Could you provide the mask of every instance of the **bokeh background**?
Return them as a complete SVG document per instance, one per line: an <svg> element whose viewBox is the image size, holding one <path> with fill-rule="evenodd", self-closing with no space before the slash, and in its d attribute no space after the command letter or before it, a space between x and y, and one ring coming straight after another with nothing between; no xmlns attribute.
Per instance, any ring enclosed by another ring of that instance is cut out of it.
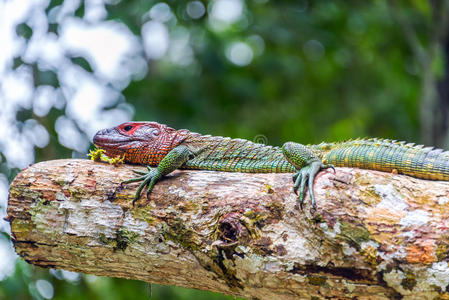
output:
<svg viewBox="0 0 449 300"><path fill-rule="evenodd" d="M276 146L288 141L311 143L375 136L404 140L449 148L448 31L449 5L447 0L310 1L238 0L169 0L165 2L149 0L32 0L0 0L0 218L6 215L8 185L20 170L35 162L61 158L86 158L92 136L97 130L131 120L152 120L203 133L244 138L252 140L262 136L265 142ZM145 283L32 267L16 256L11 244L9 223L0 220L0 299L148 299L148 287ZM165 286L153 286L153 299L232 299L231 296Z"/></svg>

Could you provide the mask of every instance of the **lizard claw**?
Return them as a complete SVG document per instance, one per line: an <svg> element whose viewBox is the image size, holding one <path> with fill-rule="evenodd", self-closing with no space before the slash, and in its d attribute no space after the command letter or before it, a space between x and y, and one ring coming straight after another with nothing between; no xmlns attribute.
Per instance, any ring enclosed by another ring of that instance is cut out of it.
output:
<svg viewBox="0 0 449 300"><path fill-rule="evenodd" d="M121 185L136 182L142 181L137 190L134 196L132 201L132 205L134 206L136 201L140 198L141 193L144 187L148 185L147 197L147 199L149 195L156 182L161 178L161 174L159 172L157 168L153 169L149 167L147 167L149 171L150 172L144 172L136 170L133 170L133 172L141 176L127 180L122 182Z"/></svg>
<svg viewBox="0 0 449 300"><path fill-rule="evenodd" d="M323 165L321 161L314 161L299 170L298 172L293 175L295 182L293 189L296 195L299 187L299 201L300 207L302 210L305 197L306 185L308 188L312 207L315 207L316 204L313 186L315 178L319 170L334 166L328 165Z"/></svg>
<svg viewBox="0 0 449 300"><path fill-rule="evenodd" d="M295 194L299 194L297 192L299 187L302 180L302 174L300 171L296 173L293 176L294 186L293 191L294 189Z"/></svg>
<svg viewBox="0 0 449 300"><path fill-rule="evenodd" d="M132 170L135 174L140 175L142 176L147 174L148 173L143 171L132 169L134 170Z"/></svg>
<svg viewBox="0 0 449 300"><path fill-rule="evenodd" d="M296 183L297 179L300 174L300 172L296 172L292 177L293 180L293 184L294 182L296 186Z"/></svg>

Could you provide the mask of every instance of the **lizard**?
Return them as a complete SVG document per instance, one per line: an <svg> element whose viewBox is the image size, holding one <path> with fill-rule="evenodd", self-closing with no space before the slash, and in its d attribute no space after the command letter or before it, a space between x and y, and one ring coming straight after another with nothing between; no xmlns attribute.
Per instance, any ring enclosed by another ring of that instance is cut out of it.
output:
<svg viewBox="0 0 449 300"><path fill-rule="evenodd" d="M199 134L185 129L176 130L166 125L155 122L127 122L117 126L98 131L93 138L94 145L108 157L115 157L115 162L122 161L126 163L146 165L149 172L133 171L140 176L122 182L125 184L142 181L137 190L132 203L134 204L140 196L142 189L147 186L147 198L156 183L162 178L177 169L189 169L254 173L293 173L293 190L298 196L301 209L304 201L306 188L308 188L312 206L316 206L313 186L316 175L323 169L338 167L351 167L397 173L428 180L449 180L449 152L441 149L399 141L378 138L360 139L331 143L324 142L316 145L305 145L293 142L286 142L281 147L262 144L243 139Z"/></svg>

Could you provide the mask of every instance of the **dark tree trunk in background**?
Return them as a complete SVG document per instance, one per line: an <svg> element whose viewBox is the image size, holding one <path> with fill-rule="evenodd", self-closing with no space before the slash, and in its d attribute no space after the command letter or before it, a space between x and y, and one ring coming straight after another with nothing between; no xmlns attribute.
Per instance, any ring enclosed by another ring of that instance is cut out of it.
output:
<svg viewBox="0 0 449 300"><path fill-rule="evenodd" d="M443 50L445 62L444 63L444 75L441 79L437 84L438 98L438 110L440 117L441 122L439 122L437 129L437 138L439 138L438 143L440 145L446 149L449 149L449 91L449 41L447 33L444 39Z"/></svg>
<svg viewBox="0 0 449 300"><path fill-rule="evenodd" d="M448 19L449 4L448 0L430 1L430 5L432 9L432 24L430 24L428 32L429 40L428 46L424 48L421 43L420 50L422 52L418 58L422 68L421 77L420 121L421 125L421 140L424 144L433 145L444 148L448 148L448 130L446 122L447 116L447 90L448 84L447 47ZM442 54L445 61L444 72L440 81L434 66Z"/></svg>
<svg viewBox="0 0 449 300"><path fill-rule="evenodd" d="M449 148L448 115L448 106L449 101L448 96L449 80L448 76L449 68L447 60L449 50L448 37L449 0L429 1L432 16L427 27L427 33L424 38L429 41L423 44L414 27L410 20L399 7L396 2L392 0L387 2L390 7L392 16L401 28L404 34L404 38L410 47L420 68L421 88L419 110L420 128L420 136L421 142L427 145L432 145L444 148ZM439 79L435 69L435 64L440 57L442 54L445 61L444 72L441 79Z"/></svg>

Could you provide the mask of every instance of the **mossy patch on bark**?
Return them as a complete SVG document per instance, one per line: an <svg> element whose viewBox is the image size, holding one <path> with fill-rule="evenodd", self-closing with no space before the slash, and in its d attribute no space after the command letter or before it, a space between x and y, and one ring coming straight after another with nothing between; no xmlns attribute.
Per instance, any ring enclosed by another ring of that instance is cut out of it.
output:
<svg viewBox="0 0 449 300"><path fill-rule="evenodd" d="M112 246L114 250L118 250L125 251L128 246L132 243L138 240L139 234L129 230L129 229L122 227L116 231L116 233L115 237L111 238L105 237L107 236L103 233L99 233L99 239L101 243L106 244Z"/></svg>
<svg viewBox="0 0 449 300"><path fill-rule="evenodd" d="M336 235L340 238L346 241L351 245L357 248L357 249L361 249L360 243L365 242L366 242L370 240L370 234L368 230L361 224L357 225L354 225L348 222L344 221L342 221L340 225L340 234Z"/></svg>

